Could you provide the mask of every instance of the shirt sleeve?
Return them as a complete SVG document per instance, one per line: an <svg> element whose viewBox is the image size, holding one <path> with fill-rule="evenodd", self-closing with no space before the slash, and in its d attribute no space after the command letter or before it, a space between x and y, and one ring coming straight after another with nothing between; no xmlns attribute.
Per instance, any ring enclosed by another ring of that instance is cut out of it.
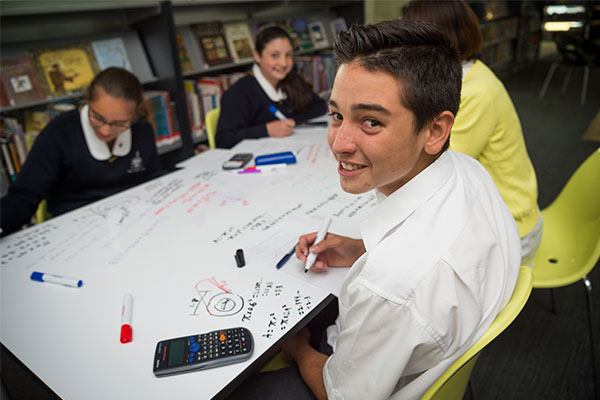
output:
<svg viewBox="0 0 600 400"><path fill-rule="evenodd" d="M292 118L298 123L302 123L310 119L324 115L328 111L327 104L325 101L314 93L312 93L312 101L310 105L305 109L300 112L292 114Z"/></svg>
<svg viewBox="0 0 600 400"><path fill-rule="evenodd" d="M486 88L477 86L472 82L471 86L465 88L462 94L461 99L460 107L451 131L450 142L450 149L470 156L477 159L482 153L493 133L496 125L496 119L494 105L490 96L485 93Z"/></svg>
<svg viewBox="0 0 600 400"><path fill-rule="evenodd" d="M221 109L215 138L217 147L222 148L231 148L245 138L259 138L268 136L266 125L264 122L258 124L253 120L252 111L252 99L246 99L249 93L242 93L237 87L233 87L224 93L221 102Z"/></svg>
<svg viewBox="0 0 600 400"><path fill-rule="evenodd" d="M140 134L143 134L148 142L148 153L149 151L147 166L144 176L144 181L149 180L157 177L163 174L164 172L161 165L160 160L157 149L153 129L150 123L144 122L142 126Z"/></svg>
<svg viewBox="0 0 600 400"><path fill-rule="evenodd" d="M3 236L17 230L29 221L36 210L40 201L48 196L52 189L57 186L63 165L60 144L54 134L55 129L60 131L60 127L51 122L38 136L15 182L11 185L7 194L1 199L0 216Z"/></svg>
<svg viewBox="0 0 600 400"><path fill-rule="evenodd" d="M353 301L346 313L348 323L342 330L336 339L335 350L326 363L323 372L325 386L329 399L388 399L395 391L401 377L410 379L437 364L443 355L443 351L434 338L433 334L424 327L419 318L407 305L402 305L383 298L361 285L355 283ZM383 366L374 369L373 366Z"/></svg>

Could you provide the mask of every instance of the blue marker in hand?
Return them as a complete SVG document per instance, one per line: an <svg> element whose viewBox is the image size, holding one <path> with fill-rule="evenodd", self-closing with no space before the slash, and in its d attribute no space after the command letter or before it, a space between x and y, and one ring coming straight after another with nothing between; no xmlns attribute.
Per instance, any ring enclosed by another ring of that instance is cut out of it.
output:
<svg viewBox="0 0 600 400"><path fill-rule="evenodd" d="M269 111L275 115L279 120L287 120L287 117L273 105L270 105L269 107Z"/></svg>

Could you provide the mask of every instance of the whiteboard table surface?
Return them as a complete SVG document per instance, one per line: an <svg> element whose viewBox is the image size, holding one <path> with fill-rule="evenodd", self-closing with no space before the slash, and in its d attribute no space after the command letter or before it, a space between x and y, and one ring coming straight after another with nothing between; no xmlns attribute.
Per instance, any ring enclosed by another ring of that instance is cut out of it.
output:
<svg viewBox="0 0 600 400"><path fill-rule="evenodd" d="M0 340L10 351L63 399L176 398L211 398L222 390L264 353L271 350L289 332L332 293L337 294L345 271L320 276L314 273L298 275L295 256L279 271L274 266L301 235L317 228L325 216L333 215L332 232L358 237L358 225L376 203L373 193L357 196L349 195L340 190L334 159L330 156L323 131L310 134L273 141L243 141L237 147L269 150L281 146L299 150L298 163L276 173L249 176L229 173L219 169L190 166L1 239L0 310ZM236 326L246 326L255 337L255 351L250 361L214 369L160 378L153 376L152 365L156 343L160 340ZM121 304L125 292L133 295L133 342L126 344L119 343ZM83 286L77 289L31 281L30 276L33 271L63 275L83 280ZM234 255L238 248L244 249L247 266L236 267Z"/></svg>

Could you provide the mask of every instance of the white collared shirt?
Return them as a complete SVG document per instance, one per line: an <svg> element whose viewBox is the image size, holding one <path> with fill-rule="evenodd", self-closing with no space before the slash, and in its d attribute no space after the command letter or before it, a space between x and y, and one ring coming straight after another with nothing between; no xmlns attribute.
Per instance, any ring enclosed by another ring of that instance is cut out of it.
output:
<svg viewBox="0 0 600 400"><path fill-rule="evenodd" d="M354 264L344 280L339 299L339 314L335 329L327 331L335 351L323 368L324 383L330 399L418 399L436 379L482 335L511 296L520 266L520 245L517 227L488 173L477 161L458 153L446 151L431 165L387 198L380 194L380 204L361 225L361 234L367 251Z"/></svg>
<svg viewBox="0 0 600 400"><path fill-rule="evenodd" d="M261 71L259 66L255 63L252 68L252 72L255 78L260 86L270 99L274 102L278 102L287 99L286 95L281 89L277 89L273 87L269 81L265 78Z"/></svg>
<svg viewBox="0 0 600 400"><path fill-rule="evenodd" d="M85 104L81 109L80 114L81 123L86 143L89 151L93 158L99 161L104 161L109 159L114 156L121 157L125 156L130 152L132 143L131 128L129 128L118 135L113 146L111 151L107 143L99 139L96 135L93 128L90 123L89 118L89 105Z"/></svg>

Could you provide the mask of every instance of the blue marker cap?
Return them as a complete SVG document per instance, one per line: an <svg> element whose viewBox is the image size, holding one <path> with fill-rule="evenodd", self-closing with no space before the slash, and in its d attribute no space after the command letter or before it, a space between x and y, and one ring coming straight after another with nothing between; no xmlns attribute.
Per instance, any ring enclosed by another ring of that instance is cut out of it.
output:
<svg viewBox="0 0 600 400"><path fill-rule="evenodd" d="M274 114L278 111L275 106L271 105L268 107L270 112Z"/></svg>
<svg viewBox="0 0 600 400"><path fill-rule="evenodd" d="M43 278L43 273L39 272L33 272L31 275L30 279L36 281L43 282L42 276Z"/></svg>

